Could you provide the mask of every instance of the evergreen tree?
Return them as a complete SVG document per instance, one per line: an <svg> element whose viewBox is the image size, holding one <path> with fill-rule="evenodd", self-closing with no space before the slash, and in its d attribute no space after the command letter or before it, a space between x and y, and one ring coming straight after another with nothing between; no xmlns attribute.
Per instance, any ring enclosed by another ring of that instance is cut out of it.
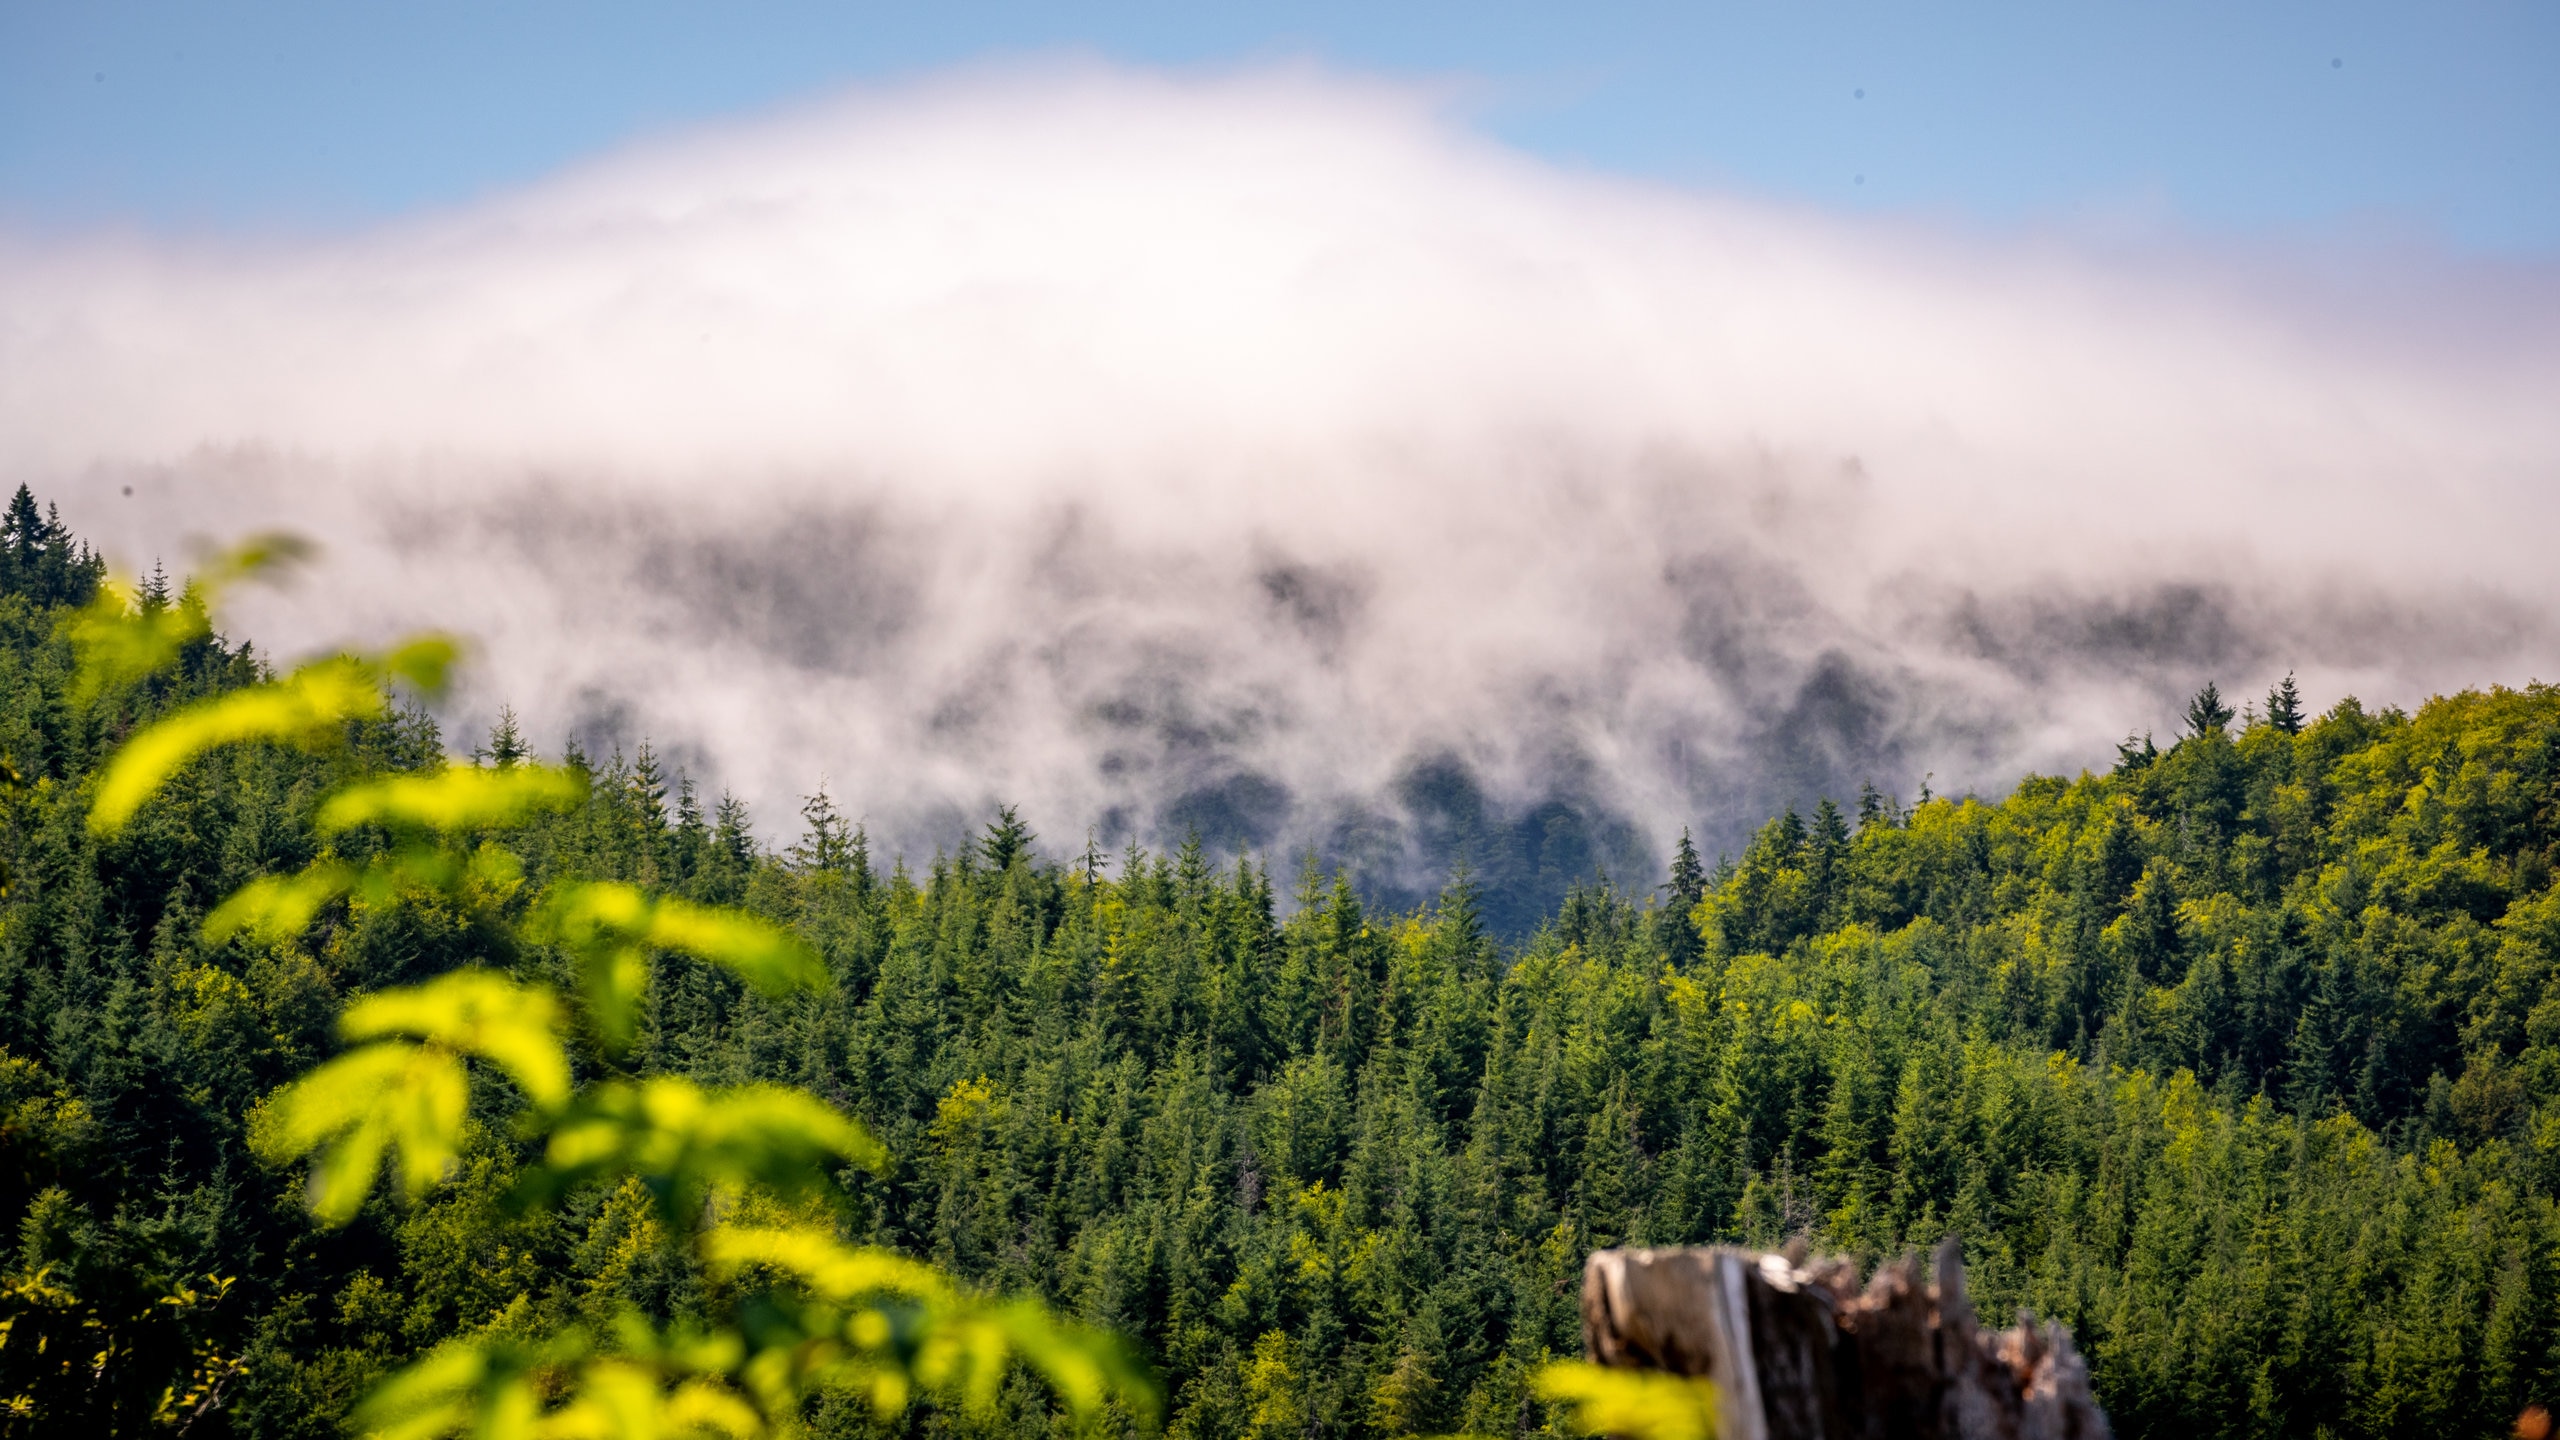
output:
<svg viewBox="0 0 2560 1440"><path fill-rule="evenodd" d="M6 546L12 583L21 587L34 577L40 560L52 537L50 528L28 486L22 483L10 501L4 521L0 521L0 546Z"/></svg>
<svg viewBox="0 0 2560 1440"><path fill-rule="evenodd" d="M1862 831L1872 826L1893 823L1893 813L1891 805L1881 791L1870 781L1862 781L1858 800L1858 828Z"/></svg>
<svg viewBox="0 0 2560 1440"><path fill-rule="evenodd" d="M1664 904L1655 919L1656 938L1670 966L1686 969L1703 955L1704 945L1692 914L1707 890L1708 878L1688 829L1684 825L1672 859Z"/></svg>
<svg viewBox="0 0 2560 1440"><path fill-rule="evenodd" d="M713 828L715 848L742 869L747 868L754 858L754 844L751 820L746 802L725 789L714 811Z"/></svg>
<svg viewBox="0 0 2560 1440"><path fill-rule="evenodd" d="M1707 877L1688 828L1684 826L1675 850L1667 887L1674 907L1684 915L1696 906L1705 893Z"/></svg>
<svg viewBox="0 0 2560 1440"><path fill-rule="evenodd" d="M707 857L709 842L709 830L695 785L688 774L679 773L676 786L676 801L671 839L672 881L679 883L690 879L701 870Z"/></svg>
<svg viewBox="0 0 2560 1440"><path fill-rule="evenodd" d="M1480 962L1492 946L1484 922L1481 887L1471 867L1462 860L1455 865L1434 909L1434 919L1449 958L1465 973L1482 968Z"/></svg>
<svg viewBox="0 0 2560 1440"><path fill-rule="evenodd" d="M792 864L804 873L844 875L850 873L853 851L847 824L823 785L803 801L802 812L805 828L803 836L788 852Z"/></svg>
<svg viewBox="0 0 2560 1440"><path fill-rule="evenodd" d="M849 876L857 898L868 900L875 881L871 850L866 826L856 822L845 845L844 872Z"/></svg>
<svg viewBox="0 0 2560 1440"><path fill-rule="evenodd" d="M655 836L665 830L668 817L667 803L669 789L665 772L650 742L644 738L629 769L627 782L630 799L638 824L644 834Z"/></svg>
<svg viewBox="0 0 2560 1440"><path fill-rule="evenodd" d="M1010 868L1018 858L1027 857L1036 836L1020 819L1015 806L1000 806L997 819L989 823L979 844L979 849L989 869L1000 874ZM1196 846L1196 832L1191 841Z"/></svg>
<svg viewBox="0 0 2560 1440"><path fill-rule="evenodd" d="M2289 671L2282 681L2271 689L2267 698L2266 713L2268 723L2286 735L2300 734L2305 719L2295 678Z"/></svg>
<svg viewBox="0 0 2560 1440"><path fill-rule="evenodd" d="M499 716L481 747L474 751L475 760L502 770L508 770L529 759L532 753L520 730L518 718L511 705L502 704Z"/></svg>
<svg viewBox="0 0 2560 1440"><path fill-rule="evenodd" d="M2126 740L2117 745L2118 760L2113 773L2121 777L2135 774L2148 767L2158 759L2160 753L2150 732L2146 731L2138 739L2129 734Z"/></svg>
<svg viewBox="0 0 2560 1440"><path fill-rule="evenodd" d="M2216 685L2209 681L2190 702L2185 715L2188 734L2198 738L2224 730L2235 713L2222 701Z"/></svg>
<svg viewBox="0 0 2560 1440"><path fill-rule="evenodd" d="M1826 875L1844 861L1848 853L1850 833L1845 816L1834 801L1825 796L1818 802L1808 838L1816 866Z"/></svg>

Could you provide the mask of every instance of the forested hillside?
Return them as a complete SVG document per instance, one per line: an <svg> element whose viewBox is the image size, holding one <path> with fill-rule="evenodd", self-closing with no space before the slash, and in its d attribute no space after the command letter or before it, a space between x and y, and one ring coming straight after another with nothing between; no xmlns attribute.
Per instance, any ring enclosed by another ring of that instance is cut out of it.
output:
<svg viewBox="0 0 2560 1440"><path fill-rule="evenodd" d="M2026 779L2005 801L1864 799L1773 819L1738 859L1708 870L1687 852L1650 896L1584 888L1522 945L1495 944L1464 876L1422 914L1376 913L1319 866L1047 847L1004 814L968 849L911 863L877 855L822 795L778 853L649 754L564 757L593 780L584 805L520 832L521 886L337 902L295 942L205 941L204 911L245 882L320 856L312 797L347 774L430 765L451 745L496 768L533 758L514 729L453 743L420 714L355 725L334 755L245 746L200 762L111 840L83 828L85 776L141 718L262 673L249 647L198 642L168 678L83 694L60 626L102 571L23 491L0 533L0 864L0 1213L16 1243L0 1285L0 1395L11 1431L329 1436L372 1378L454 1334L606 1321L627 1298L682 1314L708 1284L629 1185L532 1212L505 1202L526 1146L493 1120L447 1184L414 1207L378 1197L343 1231L313 1227L299 1174L254 1159L245 1138L264 1096L334 1051L333 1018L354 997L471 962L544 974L558 965L501 922L569 878L632 878L788 923L825 957L826 992L773 1001L699 965L665 964L634 1050L643 1069L805 1085L869 1124L893 1157L885 1176L859 1178L847 1230L1123 1330L1160 1370L1172 1430L1201 1439L1529 1431L1549 1424L1526 1384L1541 1356L1574 1352L1579 1264L1594 1245L1794 1237L1876 1259L1959 1231L1987 1317L2025 1304L2073 1325L2122 1434L2492 1435L2550 1390L2560 1329L2560 888L2560 689L2464 693L2406 715L2343 702L2314 719L2286 689L2244 720L2207 693L2174 745L2128 744L2109 775ZM867 1429L855 1412L822 1411L822 1434ZM909 1428L965 1428L927 1408Z"/></svg>

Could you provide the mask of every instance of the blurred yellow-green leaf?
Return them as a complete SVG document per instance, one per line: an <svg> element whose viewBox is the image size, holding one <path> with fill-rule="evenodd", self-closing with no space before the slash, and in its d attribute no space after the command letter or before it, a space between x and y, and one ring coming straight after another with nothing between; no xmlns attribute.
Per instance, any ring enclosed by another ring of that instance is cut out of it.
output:
<svg viewBox="0 0 2560 1440"><path fill-rule="evenodd" d="M685 1343L661 1338L636 1316L625 1315L613 1350L600 1350L590 1333L574 1326L537 1343L498 1333L448 1342L379 1385L351 1417L367 1436L402 1440L667 1440L713 1438L748 1440L792 1428L787 1418L779 1427L727 1378L744 1352L733 1336Z"/></svg>
<svg viewBox="0 0 2560 1440"><path fill-rule="evenodd" d="M546 1111L560 1109L570 1097L569 1061L557 1033L559 1004L547 989L521 984L489 971L456 971L419 986L383 992L355 1002L340 1019L340 1032L351 1042L399 1035L491 1062L503 1070L534 1105Z"/></svg>
<svg viewBox="0 0 2560 1440"><path fill-rule="evenodd" d="M714 1274L734 1277L760 1270L775 1273L822 1300L851 1308L839 1321L836 1335L848 1346L820 1377L832 1384L853 1383L876 1408L894 1414L910 1386L951 1394L976 1413L990 1409L1007 1368L1018 1363L1040 1376L1074 1415L1089 1415L1115 1400L1145 1421L1152 1421L1159 1401L1155 1383L1121 1340L1105 1331L1063 1320L1033 1298L990 1301L961 1290L931 1266L887 1250L846 1245L829 1233L807 1226L717 1227L704 1235L702 1254ZM907 1356L903 1376L890 1376L881 1365L895 1335ZM893 1322L883 1304L912 1312Z"/></svg>
<svg viewBox="0 0 2560 1440"><path fill-rule="evenodd" d="M395 1158L403 1193L417 1198L450 1171L462 1143L469 1083L464 1057L481 1058L504 1071L539 1109L557 1110L569 1099L570 1075L565 1052L556 1036L557 1004L548 992L481 971L460 971L423 985L369 996L347 1009L339 1025L345 1039L367 1043L287 1085L268 1101L253 1138L260 1153L281 1163L317 1152L307 1200L325 1224L343 1224L359 1211L388 1153Z"/></svg>
<svg viewBox="0 0 2560 1440"><path fill-rule="evenodd" d="M73 647L78 672L71 692L76 703L87 704L109 690L144 679L173 664L188 643L210 634L210 620L204 608L190 595L175 603L146 606L128 582L113 578L101 583L89 604L62 622L62 632Z"/></svg>
<svg viewBox="0 0 2560 1440"><path fill-rule="evenodd" d="M678 951L724 966L766 995L823 987L828 977L821 962L807 946L783 929L738 911L696 905L673 898L659 898L651 908L643 943L659 948Z"/></svg>
<svg viewBox="0 0 2560 1440"><path fill-rule="evenodd" d="M348 786L331 795L318 809L316 827L330 835L364 823L448 832L509 827L524 823L540 811L566 809L584 797L588 782L574 770L519 764L502 770L453 765L430 773L397 775Z"/></svg>
<svg viewBox="0 0 2560 1440"><path fill-rule="evenodd" d="M1534 1378L1533 1387L1539 1397L1564 1409L1573 1427L1587 1434L1623 1437L1627 1440L1714 1440L1717 1390L1708 1379L1566 1361L1547 1364Z"/></svg>
<svg viewBox="0 0 2560 1440"><path fill-rule="evenodd" d="M318 548L307 538L291 532L276 531L254 534L208 557L189 580L210 603L221 591L240 581L286 570L312 559Z"/></svg>
<svg viewBox="0 0 2560 1440"><path fill-rule="evenodd" d="M697 905L672 897L652 896L634 886L613 882L586 882L562 887L554 896L544 918L553 936L573 948L630 944L681 952L724 966L761 991L772 994L823 986L827 974L815 954L786 930L737 910Z"/></svg>
<svg viewBox="0 0 2560 1440"><path fill-rule="evenodd" d="M964 1378L964 1392L982 1411L992 1405L1002 1374L985 1360L994 1350L985 1337L999 1338L1012 1357L1043 1378L1073 1415L1089 1415L1116 1399L1145 1424L1153 1424L1159 1402L1154 1383L1125 1341L1107 1330L1063 1320L1033 1298L1019 1297L976 1310L958 1327L950 1353L969 1368ZM930 1385L938 1382L930 1361L937 1355L930 1341L917 1364L919 1379Z"/></svg>
<svg viewBox="0 0 2560 1440"><path fill-rule="evenodd" d="M541 1434L543 1392L547 1378L584 1358L593 1347L585 1331L572 1327L535 1344L505 1335L481 1335L449 1341L382 1382L355 1409L348 1419L369 1440L441 1440L458 1435L478 1440L529 1440Z"/></svg>
<svg viewBox="0 0 2560 1440"><path fill-rule="evenodd" d="M412 638L383 655L378 664L387 677L404 681L429 699L440 697L449 685L451 671L461 660L462 646L456 638L440 634L429 634Z"/></svg>
<svg viewBox="0 0 2560 1440"><path fill-rule="evenodd" d="M948 1280L935 1268L887 1249L847 1246L829 1233L804 1226L721 1226L709 1231L703 1242L704 1259L716 1274L733 1275L758 1266L784 1274L815 1295L839 1303L882 1296L898 1296L924 1303L947 1303L955 1294Z"/></svg>
<svg viewBox="0 0 2560 1440"><path fill-rule="evenodd" d="M210 557L174 598L148 600L128 578L111 577L100 584L90 603L63 622L63 632L72 644L78 668L72 694L83 705L107 690L148 677L174 663L188 643L211 635L210 611L224 589L242 580L286 568L307 558L314 550L309 541L288 532L258 534Z"/></svg>
<svg viewBox="0 0 2560 1440"><path fill-rule="evenodd" d="M293 876L260 876L232 895L205 917L202 929L207 940L218 944L244 933L263 943L286 941L306 931L321 908L356 886L359 872L342 862L324 859Z"/></svg>
<svg viewBox="0 0 2560 1440"><path fill-rule="evenodd" d="M787 1198L825 1194L833 1171L845 1163L878 1170L886 1156L863 1126L806 1092L768 1084L709 1089L679 1077L661 1076L589 1086L552 1131L543 1166L528 1178L528 1191L538 1197L613 1174L637 1175L651 1192L664 1219L688 1232L710 1193L719 1188L750 1185Z"/></svg>
<svg viewBox="0 0 2560 1440"><path fill-rule="evenodd" d="M636 886L615 882L580 882L558 887L536 915L531 929L537 938L560 944L579 958L582 987L590 1018L604 1047L616 1053L628 1045L650 978L648 950L673 950L724 966L765 994L782 994L796 988L822 988L827 976L823 965L807 946L779 927L738 911L650 895Z"/></svg>
<svg viewBox="0 0 2560 1440"><path fill-rule="evenodd" d="M92 801L88 822L91 832L103 835L121 830L148 797L189 762L216 747L260 740L305 745L336 741L346 720L378 716L385 705L381 689L369 668L352 658L340 657L306 666L284 680L229 692L180 709L136 734L106 763Z"/></svg>
<svg viewBox="0 0 2560 1440"><path fill-rule="evenodd" d="M404 1192L414 1198L445 1175L458 1152L467 1107L468 1083L462 1060L450 1052L409 1042L372 1044L332 1060L285 1087L269 1100L252 1135L253 1145L268 1159L283 1163L318 1151L306 1200L319 1219L332 1226L346 1223L360 1210L389 1151L394 1151Z"/></svg>
<svg viewBox="0 0 2560 1440"><path fill-rule="evenodd" d="M764 1415L745 1397L723 1381L705 1376L672 1379L652 1365L626 1358L608 1358L589 1363L579 1374L567 1404L541 1417L537 1434L567 1440L691 1440L697 1437L726 1437L730 1440L753 1440L768 1433Z"/></svg>
<svg viewBox="0 0 2560 1440"><path fill-rule="evenodd" d="M465 893L476 883L502 899L523 882L522 862L506 849L486 844L466 856L429 844L413 844L376 856L360 869L335 858L323 858L293 876L263 876L248 883L208 914L202 928L207 940L218 945L242 934L262 944L282 943L305 933L322 908L341 896L352 895L370 904L385 904L404 891L427 890L454 896Z"/></svg>

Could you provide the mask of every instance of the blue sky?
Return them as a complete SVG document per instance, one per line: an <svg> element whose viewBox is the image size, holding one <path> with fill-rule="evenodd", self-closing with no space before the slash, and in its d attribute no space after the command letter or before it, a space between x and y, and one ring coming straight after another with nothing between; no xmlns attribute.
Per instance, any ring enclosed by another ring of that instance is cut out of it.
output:
<svg viewBox="0 0 2560 1440"><path fill-rule="evenodd" d="M329 4L0 0L0 225L41 229L136 224L151 228L300 229L399 214L522 183L617 142L965 64L1071 52L1180 68L1303 59L1448 86L1470 121L1501 140L1565 163L1850 210L1871 209L1995 226L2096 223L2247 237L2370 234L2524 257L2560 253L2560 3L1883 5L994 3L959 6L772 3Z"/></svg>

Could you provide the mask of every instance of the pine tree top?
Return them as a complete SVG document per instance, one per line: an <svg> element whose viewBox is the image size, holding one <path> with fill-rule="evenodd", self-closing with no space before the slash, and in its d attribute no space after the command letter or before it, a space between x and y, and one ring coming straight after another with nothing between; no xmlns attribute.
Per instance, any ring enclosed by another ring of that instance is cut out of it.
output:
<svg viewBox="0 0 2560 1440"><path fill-rule="evenodd" d="M2236 714L2222 699L2215 683L2208 681L2188 704L2185 719L2190 736L2199 738L2224 729Z"/></svg>
<svg viewBox="0 0 2560 1440"><path fill-rule="evenodd" d="M987 825L978 847L989 868L1000 873L1010 868L1017 858L1028 858L1031 846L1037 837L1021 819L1016 805L999 806L997 819ZM1197 860L1195 836L1193 862Z"/></svg>
<svg viewBox="0 0 2560 1440"><path fill-rule="evenodd" d="M2271 689L2267 698L2266 713L2267 723L2287 735L2299 734L2305 721L2299 693L2294 674L2289 670L2282 681Z"/></svg>

